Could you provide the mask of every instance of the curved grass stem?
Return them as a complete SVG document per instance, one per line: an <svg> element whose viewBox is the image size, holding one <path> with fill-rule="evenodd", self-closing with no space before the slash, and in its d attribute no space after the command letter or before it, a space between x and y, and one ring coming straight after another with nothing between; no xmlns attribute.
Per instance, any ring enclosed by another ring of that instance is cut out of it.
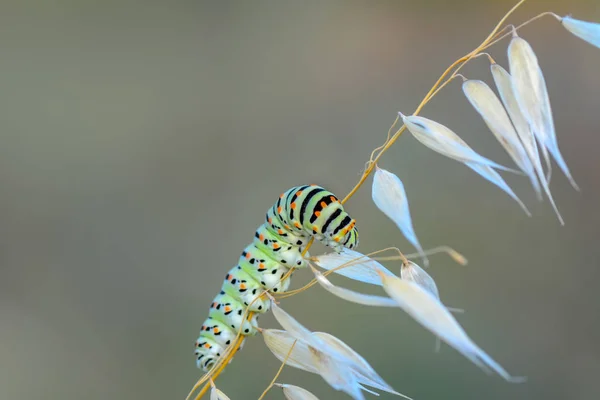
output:
<svg viewBox="0 0 600 400"><path fill-rule="evenodd" d="M517 4L510 9L497 24L493 30L479 46L469 53L452 63L442 74L431 88L417 107L413 115L418 115L423 108L447 83L453 79L461 68L469 61L476 56L489 45L508 18L527 0L520 0ZM392 137L387 140L375 158L366 169L356 185L340 203L345 204L361 187L372 172L377 162L381 157L397 140L405 130L407 128L403 125ZM392 129L398 120L398 118L393 122ZM445 82L444 79L451 74Z"/></svg>

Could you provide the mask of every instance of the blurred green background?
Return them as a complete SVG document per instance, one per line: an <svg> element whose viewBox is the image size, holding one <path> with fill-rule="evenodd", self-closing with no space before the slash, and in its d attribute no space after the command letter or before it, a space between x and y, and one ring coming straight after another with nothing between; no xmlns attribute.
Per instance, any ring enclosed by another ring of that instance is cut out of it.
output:
<svg viewBox="0 0 600 400"><path fill-rule="evenodd" d="M3 1L0 13L0 188L0 316L0 399L183 399L200 374L194 364L193 343L226 271L231 268L278 194L296 184L317 183L342 196L354 185L372 149L381 144L398 110L410 114L444 67L479 43L514 1L172 1ZM394 388L416 399L590 399L599 397L600 354L599 245L600 232L599 145L600 51L565 32L555 20L545 19L521 31L535 48L548 81L560 146L583 193L576 193L558 171L551 186L567 225L561 228L547 202L538 204L526 178L504 175L535 215L528 219L514 201L466 167L435 154L406 134L386 155L380 165L398 174L406 185L417 235L425 248L447 243L467 255L471 264L460 268L443 255L431 257L431 270L446 304L468 310L457 318L474 340L512 374L529 376L529 383L516 386L485 374L448 346L434 353L434 337L400 311L374 309L345 303L317 288L282 302L283 307L311 329L331 332L358 350ZM457 81L425 108L423 115L447 124L484 155L507 165L510 161L466 101ZM232 399L256 399L279 366L258 337L251 340L217 383ZM363 253L392 245L414 250L370 201L370 181L346 207L358 221ZM545 9L600 22L598 1L529 1L511 20L518 23ZM330 389L318 376L287 368L280 381L305 386L323 399L348 398ZM481 58L463 71L468 77L490 80L487 61ZM493 56L506 67L506 41L492 49ZM307 271L295 274L294 288L310 279ZM279 327L270 314L260 319L263 327ZM284 398L276 389L267 398ZM337 283L359 288L339 277Z"/></svg>

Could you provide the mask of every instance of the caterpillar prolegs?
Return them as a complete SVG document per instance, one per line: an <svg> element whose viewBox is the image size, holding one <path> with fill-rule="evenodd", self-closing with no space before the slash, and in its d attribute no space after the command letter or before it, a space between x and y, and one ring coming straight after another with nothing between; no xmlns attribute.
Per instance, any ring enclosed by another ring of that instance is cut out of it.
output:
<svg viewBox="0 0 600 400"><path fill-rule="evenodd" d="M339 252L343 247L352 248L358 246L358 232L355 226L355 221L347 213L340 202L332 193L317 185L306 185L292 188L281 195L273 206L267 211L265 223L256 230L253 242L244 249L236 266L227 273L220 292L212 302L208 317L203 324L196 345L195 355L198 368L208 371L234 340L239 330L245 336L250 336L256 333L258 314L267 312L270 305L270 299L260 298L260 293L265 289L272 293L285 292L289 287L291 279L282 280L292 266L298 268L306 265L302 254L304 247L312 237ZM250 321L243 319L246 309L255 313Z"/></svg>

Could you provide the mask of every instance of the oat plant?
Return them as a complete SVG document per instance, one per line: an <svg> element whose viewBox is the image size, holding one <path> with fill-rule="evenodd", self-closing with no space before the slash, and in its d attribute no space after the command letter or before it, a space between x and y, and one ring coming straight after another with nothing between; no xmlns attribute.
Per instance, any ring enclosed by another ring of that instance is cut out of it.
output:
<svg viewBox="0 0 600 400"><path fill-rule="evenodd" d="M281 307L281 300L319 285L331 294L349 302L376 307L398 308L407 313L439 340L443 341L488 373L495 373L510 383L524 382L526 378L510 374L470 338L454 316L463 310L447 307L440 298L438 287L431 276L412 259L421 260L425 267L429 262L427 256L445 252L458 263L466 265L466 258L452 249L444 246L426 250L422 248L411 220L408 197L400 178L392 172L380 168L377 163L406 130L419 142L437 153L462 163L506 193L530 216L528 209L504 180L499 172L518 174L529 180L539 200L545 195L551 203L560 224L564 223L550 191L551 164L553 159L575 189L579 189L559 149L545 77L532 47L519 33L519 29L543 17L555 18L569 32L600 48L600 25L545 11L517 26L509 24L509 18L526 0L521 0L505 14L480 45L451 64L442 74L412 113L398 113L382 145L373 150L360 179L340 204L346 203L373 175L372 198L376 207L398 226L403 235L418 251L414 254L404 254L397 248L382 249L365 254L346 248L314 257L308 256L309 241L302 254L315 279L302 288L290 291L264 291L252 301L267 302L282 329L257 329L274 356L281 361L280 368L259 398L263 399L268 392L277 386L287 400L318 399L307 389L276 381L284 367L292 367L320 375L333 389L344 392L354 399L365 399L365 393L387 392L405 398L409 398L386 383L361 355L338 338L327 333L310 331ZM428 101L457 78L461 79L464 100L469 102L514 162L515 167L501 165L476 152L458 134L442 123L421 115ZM189 393L188 399L200 399L210 391L210 400L229 398L215 386L215 382L246 339L240 327L236 337ZM369 285L380 286L383 290L380 296L361 293L335 285L327 278L332 272ZM469 79L463 71L465 65L481 55L490 62L490 82ZM509 61L506 67L497 64L489 50L501 48L505 43ZM382 261L399 261L401 266L397 274L383 266ZM255 313L249 311L250 303L243 316L244 321L252 321ZM280 280L285 282L295 268L291 268Z"/></svg>

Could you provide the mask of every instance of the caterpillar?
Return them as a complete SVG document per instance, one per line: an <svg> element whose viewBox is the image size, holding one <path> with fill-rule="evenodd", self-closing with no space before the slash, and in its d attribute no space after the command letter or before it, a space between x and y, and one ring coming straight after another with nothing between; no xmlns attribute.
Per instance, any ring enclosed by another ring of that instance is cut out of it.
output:
<svg viewBox="0 0 600 400"><path fill-rule="evenodd" d="M195 344L196 365L207 372L235 339L238 332L245 336L254 336L257 331L258 314L268 312L271 300L259 297L262 291L267 290L271 293L280 293L289 290L290 278L282 279L292 267L300 268L306 266L302 253L311 237L338 252L344 247L353 248L358 245L358 233L355 220L350 217L337 197L318 185L305 185L292 188L280 195L276 202L266 213L265 221L255 232L253 242L243 250L236 266L227 273L220 292L211 303L208 317L201 327L200 335ZM249 321L244 318L247 309L254 313Z"/></svg>

